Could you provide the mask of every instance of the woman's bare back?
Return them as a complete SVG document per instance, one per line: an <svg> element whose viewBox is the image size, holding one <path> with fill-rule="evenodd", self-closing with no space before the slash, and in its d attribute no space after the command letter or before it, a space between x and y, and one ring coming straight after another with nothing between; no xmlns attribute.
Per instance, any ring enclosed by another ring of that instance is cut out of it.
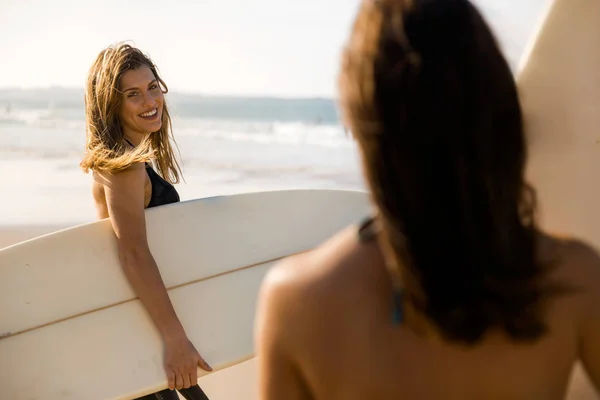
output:
<svg viewBox="0 0 600 400"><path fill-rule="evenodd" d="M436 339L435 328L423 317L415 316L399 326L392 325L393 290L378 242L360 243L357 239L357 229L353 227L342 232L315 251L286 261L270 272L263 289L257 323L257 334L265 336L258 339L259 354L265 362L260 382L262 399L284 398L289 399L413 399L417 400L438 399L499 399L548 400L564 398L571 371L577 359L581 359L597 387L600 383L600 306L600 257L588 246L576 240L540 237L541 257L559 260L553 278L580 287L578 292L560 297L550 304L547 314L549 333L542 339L530 344L515 344L498 333L490 333L479 345L469 348Z"/></svg>

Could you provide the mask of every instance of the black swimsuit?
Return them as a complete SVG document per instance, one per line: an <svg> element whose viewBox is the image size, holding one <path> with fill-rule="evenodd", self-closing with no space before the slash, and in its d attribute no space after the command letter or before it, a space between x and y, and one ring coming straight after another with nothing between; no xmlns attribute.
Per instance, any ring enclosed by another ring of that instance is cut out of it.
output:
<svg viewBox="0 0 600 400"><path fill-rule="evenodd" d="M147 208L150 208L163 205L179 202L180 198L178 193L174 186L161 177L152 167L150 164L146 163L145 166L147 174L150 180L152 189L150 202ZM127 143L133 147L136 147L126 139L124 139Z"/></svg>
<svg viewBox="0 0 600 400"><path fill-rule="evenodd" d="M152 190L150 202L148 208L169 204L179 202L180 198L178 193L174 186L161 177L150 165L146 163L146 171L149 177L152 186Z"/></svg>

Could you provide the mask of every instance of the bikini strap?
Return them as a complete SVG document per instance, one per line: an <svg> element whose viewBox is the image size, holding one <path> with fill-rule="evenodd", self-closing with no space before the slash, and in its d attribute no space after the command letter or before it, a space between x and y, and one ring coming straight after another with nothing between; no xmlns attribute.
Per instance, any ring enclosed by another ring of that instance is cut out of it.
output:
<svg viewBox="0 0 600 400"><path fill-rule="evenodd" d="M124 140L133 147L135 148L136 146L134 145L128 140L124 137L123 136L123 140ZM148 168L152 169L150 164L147 162L144 163L146 168L148 169Z"/></svg>
<svg viewBox="0 0 600 400"><path fill-rule="evenodd" d="M358 239L360 243L365 243L374 239L380 231L381 227L376 222L376 218L373 216L369 216L361 220L363 221L359 224L358 233ZM392 315L392 322L394 325L398 325L402 323L404 318L403 307L403 302L404 292L402 287L395 287L393 299L392 300L394 305Z"/></svg>
<svg viewBox="0 0 600 400"><path fill-rule="evenodd" d="M367 216L369 217L364 218L359 225L357 235L358 233L358 238L359 242L364 243L368 242L375 238L375 237L379 232L379 230L375 223L375 217L371 216Z"/></svg>

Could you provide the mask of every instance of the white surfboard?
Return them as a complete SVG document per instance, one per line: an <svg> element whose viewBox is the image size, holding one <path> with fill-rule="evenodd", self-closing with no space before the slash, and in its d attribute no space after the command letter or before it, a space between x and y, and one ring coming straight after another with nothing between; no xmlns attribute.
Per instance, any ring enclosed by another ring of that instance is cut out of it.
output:
<svg viewBox="0 0 600 400"><path fill-rule="evenodd" d="M160 340L146 312L127 282L119 263L114 237L108 219L47 235L0 250L0 303L3 307L0 328L0 399L68 399L85 400L132 398L156 391L166 386ZM269 268L281 258L313 248L342 228L359 220L369 212L368 197L362 192L328 190L293 190L243 194L201 199L146 210L149 243L174 306L190 338L207 361L217 371L241 363L253 357L253 327L256 296L262 279ZM220 398L212 385L213 398ZM210 387L210 374L204 378Z"/></svg>
<svg viewBox="0 0 600 400"><path fill-rule="evenodd" d="M525 119L526 132L529 142L528 178L538 192L542 225L548 230L577 235L600 247L600 213L598 207L600 198L600 0L553 0L529 45L521 63L517 78Z"/></svg>
<svg viewBox="0 0 600 400"><path fill-rule="evenodd" d="M537 190L540 207L540 221L543 228L558 233L579 236L600 249L600 215L598 208L600 197L600 6L599 0L552 0L521 60L517 78L524 114L529 147L528 178ZM569 391L572 396L579 398L598 398L579 362L573 371Z"/></svg>

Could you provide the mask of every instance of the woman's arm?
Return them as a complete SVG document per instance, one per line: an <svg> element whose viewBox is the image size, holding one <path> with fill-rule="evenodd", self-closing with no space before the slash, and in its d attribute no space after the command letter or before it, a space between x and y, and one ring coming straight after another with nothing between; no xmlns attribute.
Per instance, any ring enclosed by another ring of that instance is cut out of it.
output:
<svg viewBox="0 0 600 400"><path fill-rule="evenodd" d="M296 344L293 336L294 326L302 324L301 317L293 311L299 307L295 307L289 302L296 302L297 294L294 287L294 283L288 280L285 270L292 261L283 261L283 265L279 265L269 272L263 282L259 295L255 323L255 345L258 364L258 384L260 400L308 400L312 398L301 375L298 364L292 361L291 352ZM310 320L305 322L310 324Z"/></svg>
<svg viewBox="0 0 600 400"><path fill-rule="evenodd" d="M125 274L130 284L149 314L159 332L165 346L165 366L170 388L186 388L197 383L197 365L209 371L210 368L189 341L169 298L158 268L147 243L144 207L144 188L146 172L143 164L138 164L125 171L111 175L105 174L101 175L108 212L117 241L119 257Z"/></svg>

